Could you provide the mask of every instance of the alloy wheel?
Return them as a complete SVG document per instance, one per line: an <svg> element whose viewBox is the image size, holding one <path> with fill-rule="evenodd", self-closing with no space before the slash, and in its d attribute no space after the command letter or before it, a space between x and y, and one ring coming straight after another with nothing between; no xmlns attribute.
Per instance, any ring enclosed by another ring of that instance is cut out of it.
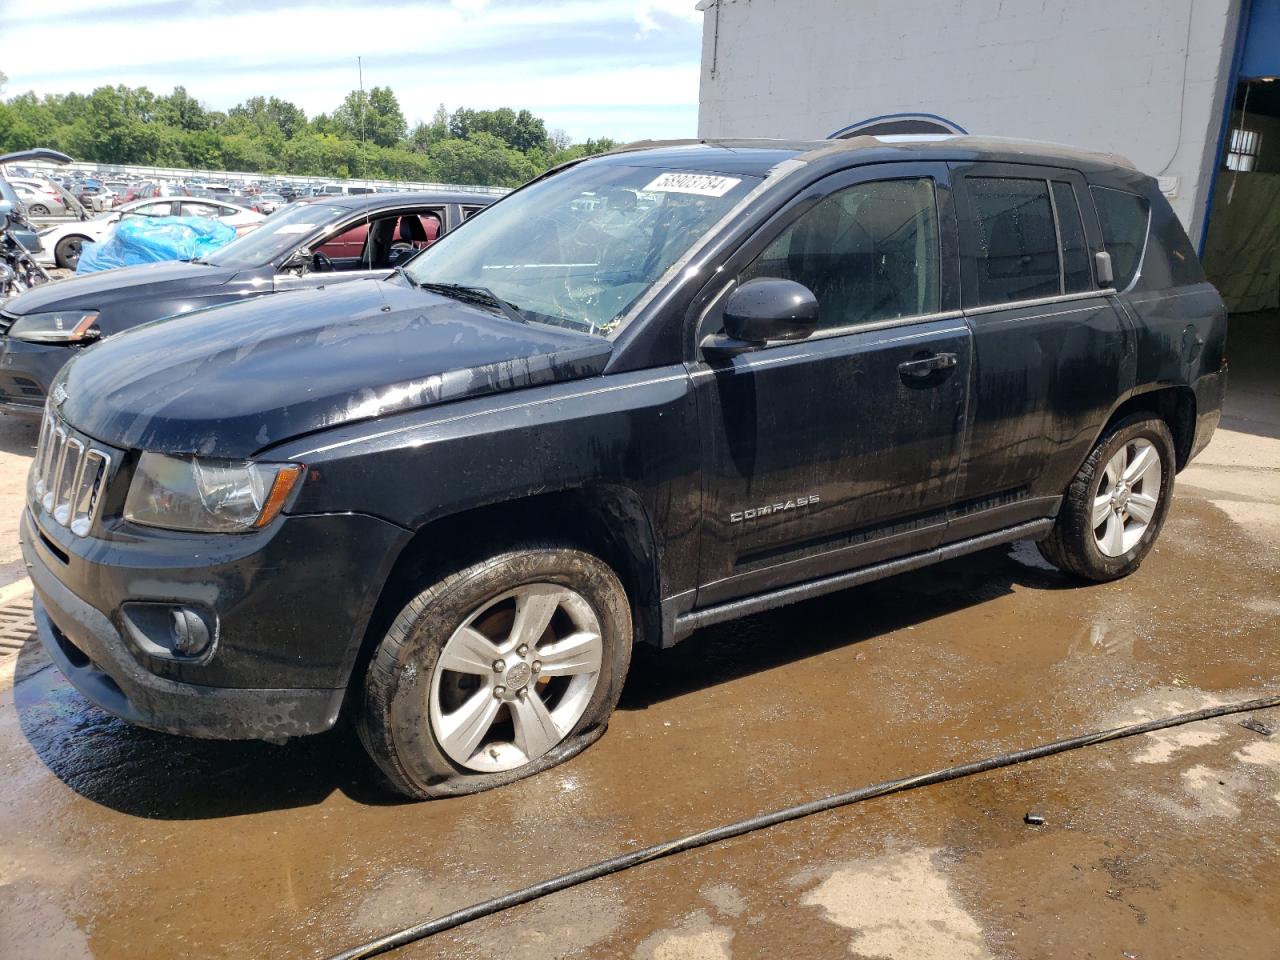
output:
<svg viewBox="0 0 1280 960"><path fill-rule="evenodd" d="M1120 557L1135 547L1147 530L1156 513L1162 482L1161 458L1155 445L1146 439L1136 438L1124 444L1107 463L1093 502L1092 523L1096 546L1105 557Z"/></svg>
<svg viewBox="0 0 1280 960"><path fill-rule="evenodd" d="M515 769L549 752L573 730L588 706L600 676L603 651L600 622L590 603L576 591L551 583L526 584L490 600L469 615L444 644L431 679L428 710L432 731L445 755L468 770L490 773Z"/></svg>

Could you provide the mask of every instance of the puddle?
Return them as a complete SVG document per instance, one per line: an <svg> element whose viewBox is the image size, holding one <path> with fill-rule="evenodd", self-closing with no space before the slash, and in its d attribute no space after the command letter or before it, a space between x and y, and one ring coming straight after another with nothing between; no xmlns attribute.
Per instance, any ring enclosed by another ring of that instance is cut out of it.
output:
<svg viewBox="0 0 1280 960"><path fill-rule="evenodd" d="M461 928L448 935L469 946L471 954L490 960L512 956L527 960L550 960L578 955L618 932L626 911L617 897L585 886L560 893ZM495 891L415 870L404 870L384 878L356 909L351 926L355 937L378 936L489 898Z"/></svg>

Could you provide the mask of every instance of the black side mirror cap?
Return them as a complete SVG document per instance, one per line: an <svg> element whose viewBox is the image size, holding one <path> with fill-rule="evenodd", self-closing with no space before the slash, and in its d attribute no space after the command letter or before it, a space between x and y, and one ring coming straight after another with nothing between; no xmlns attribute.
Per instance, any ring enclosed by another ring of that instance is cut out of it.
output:
<svg viewBox="0 0 1280 960"><path fill-rule="evenodd" d="M741 285L728 296L723 312L724 332L731 339L759 345L769 341L790 341L805 339L816 329L819 313L818 301L812 291L796 281L776 278L758 278Z"/></svg>

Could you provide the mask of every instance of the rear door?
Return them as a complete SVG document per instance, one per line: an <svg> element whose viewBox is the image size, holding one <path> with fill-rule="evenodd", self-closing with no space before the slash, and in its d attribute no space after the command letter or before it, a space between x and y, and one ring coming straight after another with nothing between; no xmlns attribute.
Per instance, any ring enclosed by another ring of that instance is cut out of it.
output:
<svg viewBox="0 0 1280 960"><path fill-rule="evenodd" d="M809 286L819 300L819 329L805 341L776 343L714 363L701 356L692 369L702 425L704 453L704 518L698 606L708 605L932 547L942 536L959 466L970 363L970 336L960 313L955 226L946 164L911 163L863 167L833 175L807 188L725 264L720 274L731 278L701 322L698 338L722 329L723 300L736 285L758 277L783 277Z"/></svg>
<svg viewBox="0 0 1280 960"><path fill-rule="evenodd" d="M1039 166L977 163L953 164L960 221L962 278L965 316L974 338L974 368L967 451L947 540L957 540L1052 514L1118 399L1132 386L1134 365L1134 332L1113 290L1101 290L1096 282L1094 254L1103 248L1084 179L1074 171Z"/></svg>

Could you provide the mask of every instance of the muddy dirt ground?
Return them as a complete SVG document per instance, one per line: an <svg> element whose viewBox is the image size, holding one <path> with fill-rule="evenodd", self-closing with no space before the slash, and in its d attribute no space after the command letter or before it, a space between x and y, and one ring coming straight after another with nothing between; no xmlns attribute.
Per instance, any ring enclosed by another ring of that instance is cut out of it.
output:
<svg viewBox="0 0 1280 960"><path fill-rule="evenodd" d="M1182 476L1160 545L1136 576L1105 586L1078 586L1046 566L1025 543L701 632L668 653L640 650L619 711L606 736L584 755L542 776L481 796L422 804L396 803L378 792L354 738L345 731L281 746L192 742L133 729L87 705L28 642L6 661L0 688L0 956L18 958L312 957L612 854L794 802L1134 720L1280 692L1280 352L1271 333L1234 352L1231 413L1210 450ZM1269 958L1280 954L1280 731L1269 737L1242 727L1238 715L1100 746L848 808L642 867L461 928L396 954L416 958L634 957L643 960L806 957L979 958ZM0 586L0 602L23 592L14 529L34 433L19 421L0 420ZM1042 827L1023 822L1029 810L1045 815ZM1280 709L1256 717L1280 728Z"/></svg>

